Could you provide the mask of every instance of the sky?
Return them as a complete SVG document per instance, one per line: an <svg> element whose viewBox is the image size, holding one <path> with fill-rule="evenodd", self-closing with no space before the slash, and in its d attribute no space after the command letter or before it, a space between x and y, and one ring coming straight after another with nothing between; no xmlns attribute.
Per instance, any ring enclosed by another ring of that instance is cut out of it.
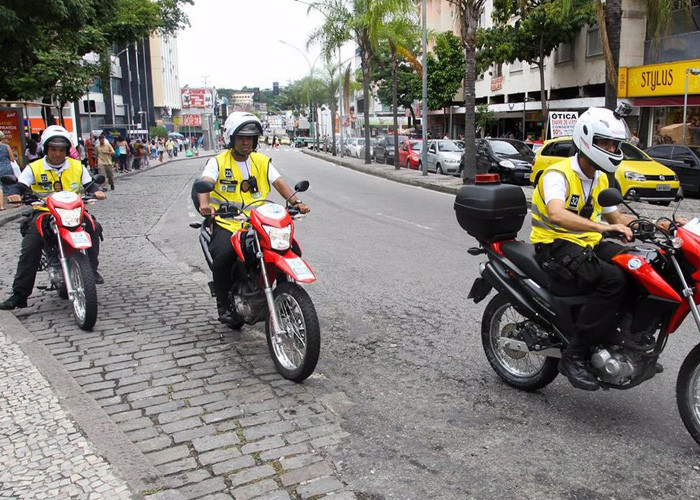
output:
<svg viewBox="0 0 700 500"><path fill-rule="evenodd" d="M313 65L320 51L318 45L306 50L306 42L310 33L323 22L322 14L313 11L307 15L308 6L294 0L194 0L196 5L185 8L192 26L178 34L178 46L180 85L203 86L205 76L208 86L239 89L244 86L270 88L275 80L284 86L309 74L309 63ZM352 55L352 48L344 47L342 55L346 58ZM298 50L282 44L279 39L295 46ZM320 61L315 64L316 69L323 66Z"/></svg>

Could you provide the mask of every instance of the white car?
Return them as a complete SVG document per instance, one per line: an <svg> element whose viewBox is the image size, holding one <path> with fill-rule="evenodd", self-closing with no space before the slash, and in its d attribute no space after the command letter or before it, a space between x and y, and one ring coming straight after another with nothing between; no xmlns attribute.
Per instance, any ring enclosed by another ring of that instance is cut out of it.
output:
<svg viewBox="0 0 700 500"><path fill-rule="evenodd" d="M444 139L440 140L432 140L428 142L427 161L427 171L433 171L439 174L459 174L460 168L460 163L463 151L454 141Z"/></svg>
<svg viewBox="0 0 700 500"><path fill-rule="evenodd" d="M343 151L346 156L354 156L351 151L356 146L358 139L359 138L355 138L351 137L346 139L345 140L343 147Z"/></svg>
<svg viewBox="0 0 700 500"><path fill-rule="evenodd" d="M357 158L364 157L364 152L365 138L353 138L349 143L347 148L347 152L348 156Z"/></svg>

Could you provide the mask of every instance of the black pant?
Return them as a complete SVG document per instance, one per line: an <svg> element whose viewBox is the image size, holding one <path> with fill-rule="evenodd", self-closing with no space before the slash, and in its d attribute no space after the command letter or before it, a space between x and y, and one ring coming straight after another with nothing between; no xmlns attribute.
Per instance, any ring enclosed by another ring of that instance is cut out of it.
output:
<svg viewBox="0 0 700 500"><path fill-rule="evenodd" d="M23 222L21 229L23 236L21 250L13 285L13 293L25 297L30 296L35 283L37 271L39 267L45 242L43 237L40 235L36 225L36 220L43 212L35 213ZM83 220L86 231L90 236L93 244L92 248L88 249L88 256L94 270L98 269L99 241L99 234L92 226L86 216ZM46 235L47 225L43 228Z"/></svg>
<svg viewBox="0 0 700 500"><path fill-rule="evenodd" d="M237 260L237 256L231 242L232 233L216 224L215 223L212 239L209 245L209 250L213 259L212 271L215 290L217 297L222 300L227 300L229 291L233 285L232 270Z"/></svg>
<svg viewBox="0 0 700 500"><path fill-rule="evenodd" d="M579 289L582 294L589 294L589 301L580 309L576 321L576 331L572 339L572 345L589 345L606 336L611 332L614 318L626 295L626 276L622 270L609 262L613 256L624 251L625 247L608 241L601 242L592 249L589 247L585 248L564 240L557 240L553 243L538 245L537 250L544 260L552 260L561 267L550 266L549 271L552 292L556 294L558 288L565 287L569 292L573 287ZM570 275L566 276L567 271Z"/></svg>

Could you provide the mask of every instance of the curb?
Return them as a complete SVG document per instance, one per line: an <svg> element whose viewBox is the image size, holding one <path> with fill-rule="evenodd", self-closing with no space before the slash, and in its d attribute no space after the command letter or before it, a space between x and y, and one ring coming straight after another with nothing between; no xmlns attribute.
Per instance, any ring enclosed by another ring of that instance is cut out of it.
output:
<svg viewBox="0 0 700 500"><path fill-rule="evenodd" d="M319 153L308 150L303 150L302 153L323 160L357 171L399 183L410 185L444 193L456 195L462 186L445 186L432 183L426 180L406 177L402 176L392 175L395 170L379 170L371 166L364 164L359 165L336 157L329 157L324 153ZM529 186L521 186L528 202L531 201L533 189Z"/></svg>
<svg viewBox="0 0 700 500"><path fill-rule="evenodd" d="M157 491L169 494L161 497L175 500L185 499L180 493L174 490L170 490L167 482L141 452L118 427L116 423L107 415L99 404L83 390L66 369L56 360L50 352L30 331L26 329L12 313L0 310L0 320L8 338L17 344L22 351L50 384L61 404L99 453L114 469L118 476L128 484L137 499L145 498L142 492ZM149 500L162 498L158 496L148 496Z"/></svg>
<svg viewBox="0 0 700 500"><path fill-rule="evenodd" d="M313 151L303 150L303 153L347 168L396 182L423 188L435 191L451 194L457 194L459 187L443 186L404 177L391 175L391 172L387 172L365 165L358 165L336 157L329 157L324 153L318 153Z"/></svg>
<svg viewBox="0 0 700 500"><path fill-rule="evenodd" d="M191 160L199 158L208 158L216 155L218 152L211 152L209 153L200 155L196 157L188 158L180 158L168 160L167 162L160 163L141 170L133 170L129 172L121 174L119 177L130 177L142 173L147 172L166 165L176 162ZM13 209L11 214L0 216L0 226L1 227L27 214L31 213L31 207L23 206L24 207Z"/></svg>

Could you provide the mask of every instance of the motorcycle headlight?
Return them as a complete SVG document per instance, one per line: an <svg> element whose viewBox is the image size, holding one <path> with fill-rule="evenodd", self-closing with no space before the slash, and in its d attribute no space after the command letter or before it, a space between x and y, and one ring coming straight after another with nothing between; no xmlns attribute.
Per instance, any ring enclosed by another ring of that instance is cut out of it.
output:
<svg viewBox="0 0 700 500"><path fill-rule="evenodd" d="M514 163L512 161L508 160L501 160L499 163L499 165L505 168L514 169L515 167Z"/></svg>
<svg viewBox="0 0 700 500"><path fill-rule="evenodd" d="M289 250L291 243L291 225L281 228L272 227L272 226L263 225L263 227L270 239L272 248L275 250Z"/></svg>
<svg viewBox="0 0 700 500"><path fill-rule="evenodd" d="M55 208L56 214L60 217L61 223L64 227L76 227L80 225L82 217L82 209L80 208L71 209Z"/></svg>
<svg viewBox="0 0 700 500"><path fill-rule="evenodd" d="M624 173L624 177L629 180L640 182L642 182L646 181L646 177L642 174L641 174L634 172L628 171Z"/></svg>

